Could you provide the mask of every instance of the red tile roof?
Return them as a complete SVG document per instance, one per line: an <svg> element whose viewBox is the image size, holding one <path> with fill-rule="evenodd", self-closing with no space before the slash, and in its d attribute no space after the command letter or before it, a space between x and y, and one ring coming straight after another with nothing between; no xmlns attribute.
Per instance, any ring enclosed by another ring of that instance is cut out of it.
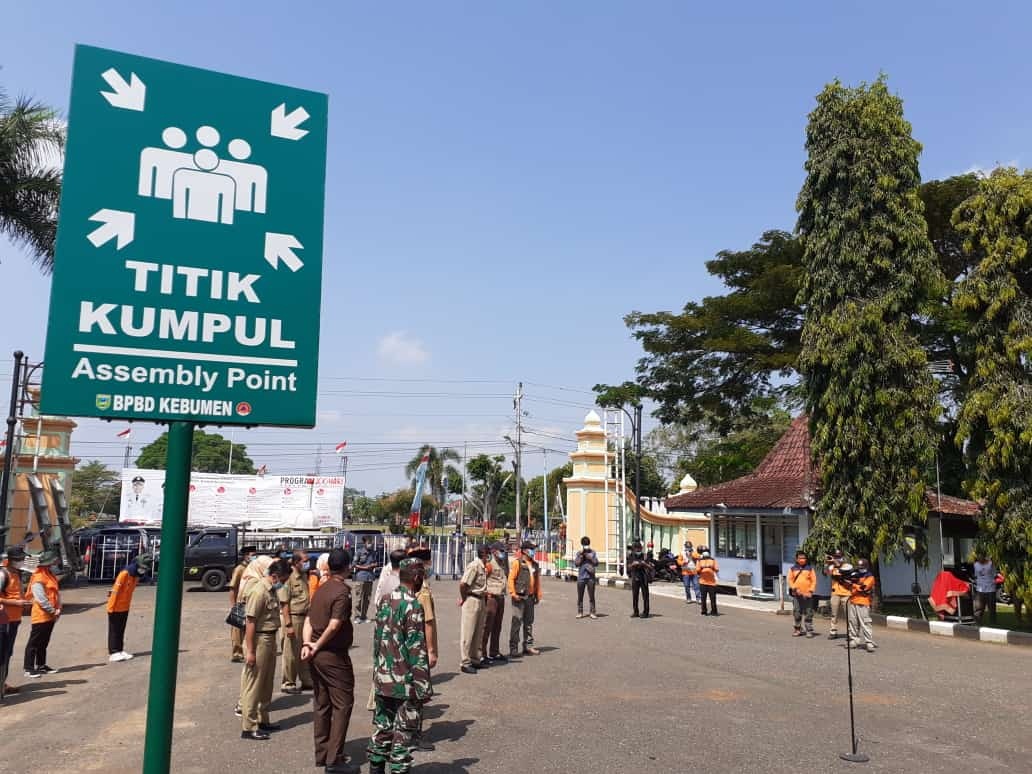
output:
<svg viewBox="0 0 1032 774"><path fill-rule="evenodd" d="M721 503L731 508L808 508L811 503L813 474L810 459L810 442L806 415L796 418L754 472L731 481L699 489L694 492L679 494L666 499L667 510L695 510L715 507Z"/></svg>
<svg viewBox="0 0 1032 774"><path fill-rule="evenodd" d="M766 509L809 508L817 498L817 483L810 457L810 440L807 417L803 415L794 419L789 428L752 473L734 480L699 489L693 492L674 495L666 499L667 510L694 511L714 508L721 504L730 508ZM940 501L935 491L930 490L925 493L930 511L953 515L975 517L980 511L978 503L942 494Z"/></svg>

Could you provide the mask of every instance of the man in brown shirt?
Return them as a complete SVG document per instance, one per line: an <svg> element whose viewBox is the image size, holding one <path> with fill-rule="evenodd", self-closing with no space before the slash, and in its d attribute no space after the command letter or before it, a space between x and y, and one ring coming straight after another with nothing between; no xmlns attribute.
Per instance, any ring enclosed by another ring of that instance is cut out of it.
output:
<svg viewBox="0 0 1032 774"><path fill-rule="evenodd" d="M349 653L353 638L351 591L345 581L351 562L350 554L345 549L335 548L329 553L328 564L330 578L320 586L311 600L307 619L304 624L301 659L309 664L314 691L313 722L316 766L325 766L326 774L357 774L359 768L348 763L343 751L354 702L354 673Z"/></svg>

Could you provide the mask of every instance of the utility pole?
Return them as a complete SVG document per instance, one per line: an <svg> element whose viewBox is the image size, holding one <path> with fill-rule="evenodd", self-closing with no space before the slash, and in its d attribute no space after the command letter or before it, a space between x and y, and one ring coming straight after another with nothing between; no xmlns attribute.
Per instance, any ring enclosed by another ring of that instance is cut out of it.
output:
<svg viewBox="0 0 1032 774"><path fill-rule="evenodd" d="M545 535L545 549L546 553L550 553L550 539L547 498L548 494L547 478L548 474L547 456L548 450L544 448L543 453L543 482L542 486L543 498L543 523Z"/></svg>
<svg viewBox="0 0 1032 774"><path fill-rule="evenodd" d="M515 471L516 477L515 482L516 502L515 527L518 539L521 535L521 445L522 423L522 401L523 397L522 382L519 382L514 398L514 408L516 415Z"/></svg>
<svg viewBox="0 0 1032 774"><path fill-rule="evenodd" d="M321 444L317 446L317 450L315 464L315 475L317 476L321 475L322 455L322 449Z"/></svg>
<svg viewBox="0 0 1032 774"><path fill-rule="evenodd" d="M642 407L639 402L634 408L635 459L636 466L635 477L636 524L636 530L640 540L642 527L641 516L641 458L642 436Z"/></svg>
<svg viewBox="0 0 1032 774"><path fill-rule="evenodd" d="M10 484L11 469L14 461L15 431L18 420L18 410L19 384L24 356L21 350L13 352L14 362L10 396L10 400L3 454L4 458L4 466L0 474L0 547L6 546L6 529L8 525L8 499Z"/></svg>

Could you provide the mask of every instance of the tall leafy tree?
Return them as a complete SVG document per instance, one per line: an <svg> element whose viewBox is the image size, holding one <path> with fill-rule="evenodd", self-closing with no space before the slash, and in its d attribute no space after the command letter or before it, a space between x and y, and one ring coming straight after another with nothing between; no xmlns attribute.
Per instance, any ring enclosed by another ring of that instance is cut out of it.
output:
<svg viewBox="0 0 1032 774"><path fill-rule="evenodd" d="M944 292L943 281L928 234L918 190L920 145L912 138L901 100L890 93L883 77L872 84L851 88L834 81L819 95L807 127L807 175L797 202L805 272L799 299L806 309L799 366L804 378L806 408L810 416L813 455L820 481L820 495L810 546L821 550L835 544L876 559L902 546L905 526L926 520L923 474L932 456L937 391L915 328L918 311Z"/></svg>
<svg viewBox="0 0 1032 774"><path fill-rule="evenodd" d="M71 509L79 515L91 513L119 514L121 486L118 473L97 460L93 460L79 466L73 471L70 498Z"/></svg>
<svg viewBox="0 0 1032 774"><path fill-rule="evenodd" d="M633 312L624 319L646 352L637 367L638 383L645 395L657 403L655 414L663 423L693 423L704 419L726 432L736 417L751 415L756 397L785 397L795 383L803 316L803 311L797 298L802 279L802 248L799 240L785 231L769 230L749 250L723 250L705 265L710 274L721 279L729 292L687 303L681 312ZM605 387L600 385L595 390L603 394Z"/></svg>
<svg viewBox="0 0 1032 774"><path fill-rule="evenodd" d="M0 87L0 232L18 244L24 245L44 272L50 272L53 264L57 214L61 188L61 174L57 161L64 144L64 130L53 109L24 96L14 100Z"/></svg>
<svg viewBox="0 0 1032 774"><path fill-rule="evenodd" d="M566 497L565 493L566 489L563 479L572 476L572 461L569 461L547 473L547 484L544 475L535 477L529 480L525 489L526 495L526 512L528 524L543 523L544 499L547 495L550 524L555 526L559 521L559 514L556 505L557 495L565 502Z"/></svg>
<svg viewBox="0 0 1032 774"><path fill-rule="evenodd" d="M413 487L415 482L414 477L424 455L429 454L427 477L426 485L433 498L439 505L443 506L445 498L443 476L448 475L448 490L452 493L457 491L454 486L457 482L461 490L461 472L449 462L458 462L461 458L455 450L448 448L439 450L431 445L423 445L415 456L405 466L405 476L413 479Z"/></svg>
<svg viewBox="0 0 1032 774"><path fill-rule="evenodd" d="M467 474L473 486L468 501L484 521L494 521L497 515L499 501L505 491L510 489L514 490L513 475L505 470L505 457L501 455L490 456L485 454L480 454L470 459L467 464Z"/></svg>
<svg viewBox="0 0 1032 774"><path fill-rule="evenodd" d="M976 267L960 285L955 304L971 321L975 363L967 396L961 411L958 438L972 460L971 495L985 502L981 523L990 555L1004 573L1011 592L1026 605L1032 606L1032 252L1032 173L1000 168L981 183L979 191L956 214L957 227L965 234L967 250L981 257Z"/></svg>
<svg viewBox="0 0 1032 774"><path fill-rule="evenodd" d="M192 470L197 472L247 474L252 474L256 472L253 461L249 458L244 444L234 443L217 433L210 433L197 429L194 433L192 456ZM168 444L167 431L150 444L144 447L136 461L137 467L148 469L165 469Z"/></svg>

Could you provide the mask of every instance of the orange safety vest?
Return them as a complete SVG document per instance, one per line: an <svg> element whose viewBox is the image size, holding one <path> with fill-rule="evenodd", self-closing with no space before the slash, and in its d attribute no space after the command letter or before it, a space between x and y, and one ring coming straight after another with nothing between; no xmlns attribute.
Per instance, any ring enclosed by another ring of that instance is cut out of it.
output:
<svg viewBox="0 0 1032 774"><path fill-rule="evenodd" d="M314 571L309 574L308 582L309 588L309 598L313 597L316 591L321 584L321 579L319 571Z"/></svg>
<svg viewBox="0 0 1032 774"><path fill-rule="evenodd" d="M703 558L698 561L696 567L700 585L717 585L718 579L717 574L719 570L717 562L711 558L707 559Z"/></svg>
<svg viewBox="0 0 1032 774"><path fill-rule="evenodd" d="M23 594L20 571L12 569L5 560L4 567L8 575L8 582L6 587L2 593L2 599L9 601L13 601L19 603L14 605L2 605L6 611L9 622L15 623L21 621L23 610L21 603L23 598Z"/></svg>
<svg viewBox="0 0 1032 774"><path fill-rule="evenodd" d="M123 569L117 576L107 601L107 613L129 612L133 594L138 582L138 577Z"/></svg>
<svg viewBox="0 0 1032 774"><path fill-rule="evenodd" d="M60 610L60 596L58 580L47 566L37 569L32 575L30 581L30 594L33 586L37 583L43 583L45 593L52 607ZM49 622L55 620L56 616L45 611L33 598L33 604L31 612L31 620L32 624Z"/></svg>
<svg viewBox="0 0 1032 774"><path fill-rule="evenodd" d="M852 605L870 606L875 586L875 577L871 574L862 577L854 582L852 592L848 602Z"/></svg>
<svg viewBox="0 0 1032 774"><path fill-rule="evenodd" d="M797 563L789 570L788 577L788 583L790 591L797 595L804 596L813 594L816 589L816 574L812 567L808 565L801 567Z"/></svg>

